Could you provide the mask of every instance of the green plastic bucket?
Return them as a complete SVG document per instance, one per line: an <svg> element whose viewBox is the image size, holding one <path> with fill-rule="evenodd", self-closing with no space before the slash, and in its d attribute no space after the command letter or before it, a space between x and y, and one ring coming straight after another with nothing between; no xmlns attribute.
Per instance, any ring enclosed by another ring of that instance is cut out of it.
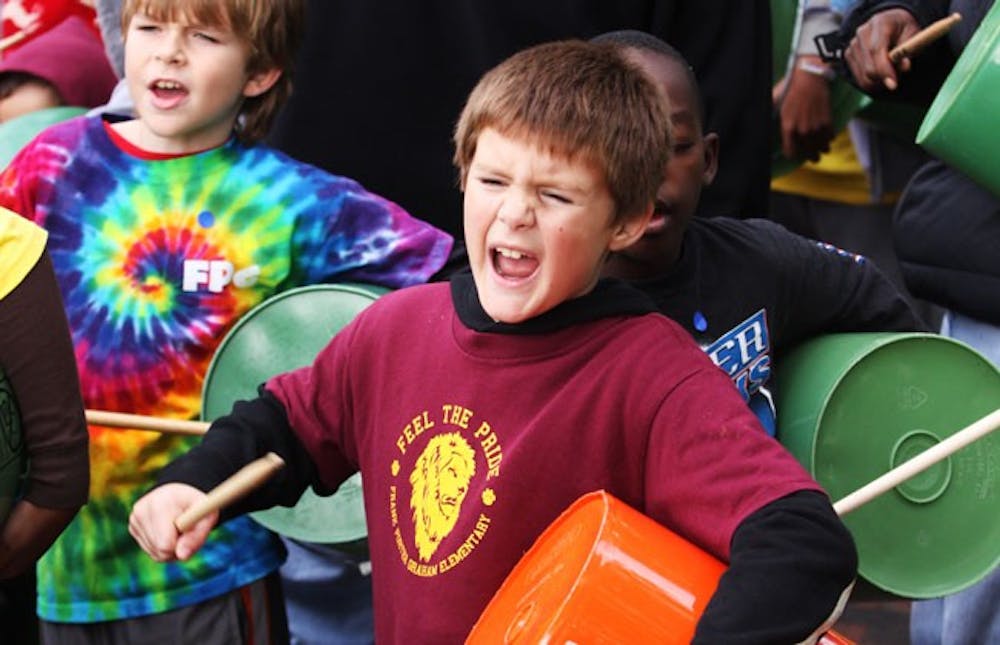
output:
<svg viewBox="0 0 1000 645"><path fill-rule="evenodd" d="M799 346L777 365L778 438L836 501L1000 407L1000 371L968 345L942 336L916 333L859 333L822 336ZM976 583L1000 562L1000 439L994 432L842 517L859 546L859 576L879 589L905 598L931 598L953 593Z"/></svg>
<svg viewBox="0 0 1000 645"><path fill-rule="evenodd" d="M787 74L794 57L794 43L798 38L801 19L800 2L796 0L770 0L772 37L772 85ZM830 82L830 104L834 133L843 130L858 111L871 104L871 99L844 80L839 77ZM782 153L780 128L776 127L772 147L771 174L772 178L786 174L799 167L805 161L801 159L790 159Z"/></svg>
<svg viewBox="0 0 1000 645"><path fill-rule="evenodd" d="M941 87L926 114L917 134L916 142L938 157L966 174L1000 197L1000 85L1000 4L995 2L976 30Z"/></svg>
<svg viewBox="0 0 1000 645"><path fill-rule="evenodd" d="M44 129L52 125L86 113L86 108L78 107L60 106L30 112L0 124L0 169L5 168L19 151Z"/></svg>
<svg viewBox="0 0 1000 645"><path fill-rule="evenodd" d="M0 527L4 524L15 501L19 494L25 472L26 461L19 410L14 392L2 369L0 369Z"/></svg>
<svg viewBox="0 0 1000 645"><path fill-rule="evenodd" d="M261 303L244 315L223 340L213 357L203 386L202 399L203 418L210 420L229 413L236 400L255 398L258 386L274 375L310 364L328 341L358 314L387 290L380 287L355 284L327 284L297 288L279 294ZM354 542L367 536L360 475L356 474L341 485L334 495L321 498L309 488L293 508L277 507L251 514L256 521L275 532L301 541L336 544Z"/></svg>

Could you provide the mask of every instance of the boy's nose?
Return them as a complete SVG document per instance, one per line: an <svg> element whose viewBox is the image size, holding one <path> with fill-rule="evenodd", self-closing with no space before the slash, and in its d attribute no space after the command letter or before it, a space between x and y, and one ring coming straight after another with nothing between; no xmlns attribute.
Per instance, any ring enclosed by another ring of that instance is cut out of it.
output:
<svg viewBox="0 0 1000 645"><path fill-rule="evenodd" d="M183 58L183 52L179 37L171 34L165 36L158 45L155 55L156 59L169 64L178 64Z"/></svg>
<svg viewBox="0 0 1000 645"><path fill-rule="evenodd" d="M498 211L498 219L512 229L523 228L531 225L534 219L534 206L529 198L522 196L509 196L505 198Z"/></svg>

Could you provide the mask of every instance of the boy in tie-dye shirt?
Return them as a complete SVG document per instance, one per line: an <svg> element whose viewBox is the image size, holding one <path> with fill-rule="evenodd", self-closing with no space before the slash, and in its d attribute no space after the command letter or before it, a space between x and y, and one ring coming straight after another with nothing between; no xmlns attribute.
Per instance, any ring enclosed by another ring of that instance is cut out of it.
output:
<svg viewBox="0 0 1000 645"><path fill-rule="evenodd" d="M48 129L19 153L0 177L0 203L45 227L70 322L86 407L176 418L198 417L201 386L216 346L243 313L284 288L326 281L358 281L398 288L426 281L445 264L454 240L348 179L331 175L258 144L290 89L290 68L302 28L303 0L237 1L126 0L123 7L126 78L139 118L120 121L81 117ZM56 642L116 641L225 643L287 640L279 602L268 617L266 593L284 554L276 537L244 517L218 528L206 549L190 562L162 564L150 560L127 534L129 508L162 466L192 445L190 440L172 435L91 427L92 499L40 563L38 606L44 638Z"/></svg>

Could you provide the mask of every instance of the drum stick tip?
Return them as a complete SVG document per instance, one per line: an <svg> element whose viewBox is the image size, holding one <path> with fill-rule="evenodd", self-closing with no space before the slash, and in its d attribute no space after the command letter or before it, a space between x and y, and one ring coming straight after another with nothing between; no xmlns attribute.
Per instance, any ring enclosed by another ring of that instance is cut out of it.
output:
<svg viewBox="0 0 1000 645"><path fill-rule="evenodd" d="M943 36L962 19L960 12L954 12L948 16L936 21L927 27L921 30L905 41L889 51L888 56L893 63L898 63L904 58L912 56Z"/></svg>

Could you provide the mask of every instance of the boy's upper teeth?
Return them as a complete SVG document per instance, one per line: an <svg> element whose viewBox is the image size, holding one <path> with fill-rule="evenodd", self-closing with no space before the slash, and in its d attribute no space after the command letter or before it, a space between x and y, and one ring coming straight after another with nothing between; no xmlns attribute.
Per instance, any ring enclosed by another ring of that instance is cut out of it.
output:
<svg viewBox="0 0 1000 645"><path fill-rule="evenodd" d="M519 251L500 247L496 250L505 257L517 260L522 258L523 254Z"/></svg>
<svg viewBox="0 0 1000 645"><path fill-rule="evenodd" d="M155 82L155 86L160 89L178 89L182 86L178 83L173 81L165 80L160 80Z"/></svg>

